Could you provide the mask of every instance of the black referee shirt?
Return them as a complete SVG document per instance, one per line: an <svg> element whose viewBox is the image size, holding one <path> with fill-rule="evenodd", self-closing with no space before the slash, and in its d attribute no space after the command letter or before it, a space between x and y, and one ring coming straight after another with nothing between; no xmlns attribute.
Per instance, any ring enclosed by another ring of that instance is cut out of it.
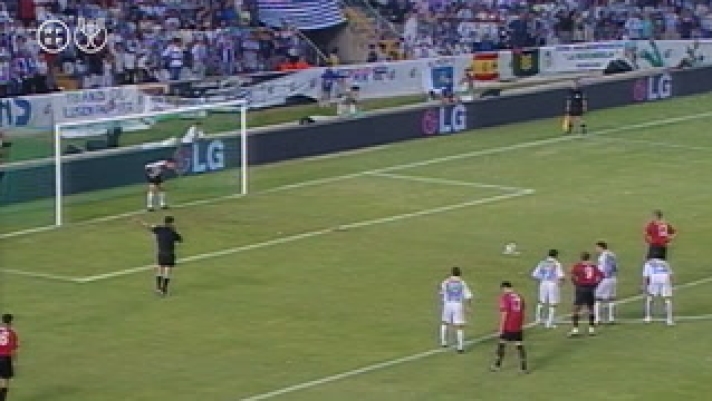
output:
<svg viewBox="0 0 712 401"><path fill-rule="evenodd" d="M167 226L153 226L151 229L156 238L157 247L158 253L172 254L175 253L175 244L182 241L182 237L174 228Z"/></svg>
<svg viewBox="0 0 712 401"><path fill-rule="evenodd" d="M568 99L569 103L569 107L573 109L583 109L586 98L585 95L581 89L576 88L574 89L570 89Z"/></svg>

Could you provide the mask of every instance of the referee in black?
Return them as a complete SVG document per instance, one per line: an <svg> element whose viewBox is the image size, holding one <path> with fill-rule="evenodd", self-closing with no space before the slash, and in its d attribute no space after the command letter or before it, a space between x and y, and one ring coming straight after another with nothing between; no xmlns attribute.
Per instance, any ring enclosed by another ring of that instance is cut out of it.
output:
<svg viewBox="0 0 712 401"><path fill-rule="evenodd" d="M140 220L137 221L155 235L157 250L156 285L156 293L162 296L168 295L168 288L171 277L172 270L176 265L176 256L175 252L176 244L182 242L183 239L176 229L174 216L165 216L163 225L152 225Z"/></svg>
<svg viewBox="0 0 712 401"><path fill-rule="evenodd" d="M569 91L566 101L566 113L567 121L566 134L572 134L577 127L581 135L585 135L587 132L587 128L583 116L587 109L587 99L584 92L581 88L578 80L574 80L572 86Z"/></svg>

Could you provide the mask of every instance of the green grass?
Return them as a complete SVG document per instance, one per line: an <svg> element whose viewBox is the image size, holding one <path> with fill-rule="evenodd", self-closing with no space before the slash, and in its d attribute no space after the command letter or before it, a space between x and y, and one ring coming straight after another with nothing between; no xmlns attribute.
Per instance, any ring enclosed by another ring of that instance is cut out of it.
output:
<svg viewBox="0 0 712 401"><path fill-rule="evenodd" d="M0 267L85 280L85 284L3 274L0 309L15 311L23 343L19 372L11 394L12 400L61 401L237 400L436 348L438 317L434 288L452 265L461 265L477 296L468 335L474 339L488 334L495 328L497 283L512 279L533 306L535 290L527 274L546 249L559 248L567 264L599 238L609 241L622 260L621 296L638 294L643 225L652 209L661 207L681 232L671 254L679 283L689 282L711 275L703 255L712 239L708 224L711 190L705 179L712 165L712 140L708 134L710 95L592 113L589 123L593 131L620 129L602 136L432 163L390 172L404 177L365 175L276 191L279 186L512 145L559 135L559 121L546 120L406 143L336 158L293 161L252 170L253 194L172 210L186 238L180 256L208 255L177 267L173 296L158 300L152 293L152 274L147 268L104 280L96 276L152 264L152 238L127 217L92 224L88 219L133 211L141 205L143 187L135 186L70 199L69 217L75 224L61 229L3 239L0 243ZM527 332L533 374L517 376L512 352L503 371L495 375L486 371L495 345L489 340L475 345L464 355L445 352L273 397L277 400L331 401L372 400L569 400L707 400L712 354L706 340L712 321L684 322L673 328L632 324L602 328L599 337L566 340L564 327L552 331L536 328ZM177 204L234 193L234 172L169 181L171 200ZM49 203L37 202L2 209L0 233L28 228L50 217ZM415 181L408 176L535 189L535 194L427 215L412 214L513 193L503 189ZM710 283L678 290L675 309L679 315L710 315ZM640 300L620 305L620 318L640 318ZM621 129L655 120L696 115L673 124ZM502 246L516 240L524 254L519 257L501 256ZM140 216L156 222L161 214Z"/></svg>
<svg viewBox="0 0 712 401"><path fill-rule="evenodd" d="M248 113L248 126L253 127L263 127L297 121L305 116L322 115L335 115L335 108L322 108L315 104L265 109ZM176 118L159 122L149 130L138 133L126 133L122 136L121 145L128 146L157 141L182 135L194 120L188 118L184 119ZM54 152L53 148L52 135L45 133L21 135L12 138L14 143L10 161L14 162L39 158L51 157ZM232 131L239 129L238 117L232 113L214 113L204 120L203 125L207 135ZM365 111L370 111L420 103L424 100L423 96L405 96L400 97L369 100L365 101L363 106ZM83 147L85 140L72 140L65 140L65 145L72 144Z"/></svg>

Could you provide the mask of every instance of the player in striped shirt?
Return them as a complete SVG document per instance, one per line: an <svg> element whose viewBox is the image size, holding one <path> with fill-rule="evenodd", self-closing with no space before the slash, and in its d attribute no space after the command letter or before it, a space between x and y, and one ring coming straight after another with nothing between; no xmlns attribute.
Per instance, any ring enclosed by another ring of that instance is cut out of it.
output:
<svg viewBox="0 0 712 401"><path fill-rule="evenodd" d="M673 272L668 262L661 259L650 259L645 263L643 271L643 279L644 291L646 291L645 314L644 322L649 323L652 321L652 311L655 298L662 298L665 304L666 320L667 325L671 326L674 325L672 300L673 292Z"/></svg>
<svg viewBox="0 0 712 401"><path fill-rule="evenodd" d="M548 252L547 257L536 266L532 273L532 277L539 282L539 301L536 308L535 320L537 324L542 322L543 309L547 306L548 310L547 318L545 324L545 328L555 328L554 320L557 306L560 301L560 287L565 279L565 275L561 263L557 260L559 253L557 250L553 249Z"/></svg>
<svg viewBox="0 0 712 401"><path fill-rule="evenodd" d="M600 241L596 243L596 248L598 255L598 260L597 267L603 273L603 278L596 289L596 302L594 306L595 321L597 325L603 322L602 314L602 310L606 308L608 317L606 323L611 324L615 323L615 302L617 290L618 263L616 255L608 248L608 244L604 241Z"/></svg>
<svg viewBox="0 0 712 401"><path fill-rule="evenodd" d="M440 290L439 294L442 301L442 321L440 335L441 344L444 348L448 346L448 336L450 328L454 328L456 332L457 344L457 351L460 353L464 352L464 327L466 323L466 316L467 310L471 303L473 295L465 281L461 278L462 274L460 267L452 267L451 276L444 280L440 285Z"/></svg>
<svg viewBox="0 0 712 401"><path fill-rule="evenodd" d="M167 209L166 194L162 184L165 179L165 173L170 170L176 170L176 162L172 159L167 159L145 164L145 173L148 184L147 199L147 211L155 211L155 200L157 199L160 207L163 209Z"/></svg>

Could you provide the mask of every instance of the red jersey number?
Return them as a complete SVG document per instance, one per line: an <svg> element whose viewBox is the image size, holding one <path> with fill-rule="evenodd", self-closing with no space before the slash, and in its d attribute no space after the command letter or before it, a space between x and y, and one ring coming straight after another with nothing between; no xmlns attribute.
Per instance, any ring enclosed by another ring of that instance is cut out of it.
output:
<svg viewBox="0 0 712 401"><path fill-rule="evenodd" d="M594 279L594 275L595 275L593 266L588 265L583 268L583 272L584 278L586 281L590 281Z"/></svg>
<svg viewBox="0 0 712 401"><path fill-rule="evenodd" d="M575 285L580 285L591 286L596 285L600 282L603 277L599 269L595 266L589 263L579 263L573 267L572 272L572 280Z"/></svg>
<svg viewBox="0 0 712 401"><path fill-rule="evenodd" d="M663 246L667 245L670 241L672 236L675 235L676 231L671 225L665 222L653 221L648 224L646 230L647 240L650 245L654 245Z"/></svg>
<svg viewBox="0 0 712 401"><path fill-rule="evenodd" d="M506 332L518 332L523 330L525 302L521 296L515 293L508 293L503 295L502 296L500 302L500 311L504 313L501 324L501 331Z"/></svg>
<svg viewBox="0 0 712 401"><path fill-rule="evenodd" d="M9 356L14 352L17 347L17 341L15 333L13 331L5 329L0 329L0 356Z"/></svg>

